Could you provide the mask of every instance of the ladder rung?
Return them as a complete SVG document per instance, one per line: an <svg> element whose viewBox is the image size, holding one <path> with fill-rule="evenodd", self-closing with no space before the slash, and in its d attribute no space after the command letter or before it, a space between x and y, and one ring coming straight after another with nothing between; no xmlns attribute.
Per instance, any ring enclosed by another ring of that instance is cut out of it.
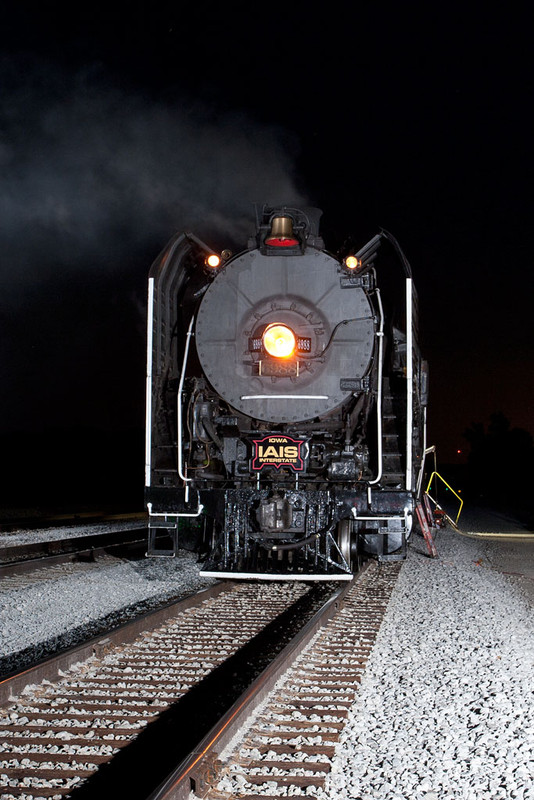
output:
<svg viewBox="0 0 534 800"><path fill-rule="evenodd" d="M168 528L169 536L163 538L167 541L169 537L172 541L172 548L167 547L156 547L156 541L157 531L162 530L162 526L158 525L156 526L149 526L146 556L159 557L175 557L178 549L178 532L177 525L172 528Z"/></svg>

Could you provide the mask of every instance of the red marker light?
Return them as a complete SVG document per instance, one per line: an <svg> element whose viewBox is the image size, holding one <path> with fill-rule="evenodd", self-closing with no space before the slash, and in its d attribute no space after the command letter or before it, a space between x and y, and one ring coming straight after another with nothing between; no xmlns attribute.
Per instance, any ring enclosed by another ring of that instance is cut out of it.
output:
<svg viewBox="0 0 534 800"><path fill-rule="evenodd" d="M265 240L265 243L270 246L283 247L291 246L295 246L299 243L297 239L293 238L274 238L272 237Z"/></svg>

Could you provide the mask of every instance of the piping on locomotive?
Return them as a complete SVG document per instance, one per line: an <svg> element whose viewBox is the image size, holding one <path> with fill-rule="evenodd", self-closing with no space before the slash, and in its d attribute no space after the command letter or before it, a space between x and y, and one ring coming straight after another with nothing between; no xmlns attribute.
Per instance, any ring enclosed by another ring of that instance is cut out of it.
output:
<svg viewBox="0 0 534 800"><path fill-rule="evenodd" d="M256 232L243 252L219 256L192 233L177 234L156 260L149 274L146 452L146 503L149 513L149 555L175 554L181 529L193 530L207 555L201 574L207 576L277 580L350 580L362 553L386 560L405 558L419 488L426 441L427 367L420 354L417 333L417 301L410 267L395 239L383 230L357 251L338 258L326 251L319 230L319 209L256 206ZM374 262L384 241L396 261L383 277ZM165 528L173 547L158 550L157 535ZM390 283L387 303L380 291Z"/></svg>

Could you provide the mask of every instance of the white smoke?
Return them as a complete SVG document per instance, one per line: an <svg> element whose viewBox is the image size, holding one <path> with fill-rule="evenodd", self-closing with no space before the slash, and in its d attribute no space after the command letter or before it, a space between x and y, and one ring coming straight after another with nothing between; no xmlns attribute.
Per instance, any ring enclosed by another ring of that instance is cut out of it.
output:
<svg viewBox="0 0 534 800"><path fill-rule="evenodd" d="M154 246L157 251L176 230L192 230L199 235L214 234L244 244L254 226L252 202L308 202L296 185L293 162L296 143L288 133L274 126L261 125L245 114L229 113L222 115L185 99L173 105L122 89L103 75L64 76L55 66L27 61L0 65L4 77L0 118L0 165L4 176L0 189L0 245L4 255L3 282L9 287L40 284L59 269L68 272L83 269L121 270L141 249Z"/></svg>
<svg viewBox="0 0 534 800"><path fill-rule="evenodd" d="M28 57L0 61L0 243L0 370L6 391L0 395L0 431L91 425L110 428L140 424L143 400L145 284L150 264L174 232L189 229L213 247L242 247L254 229L254 202L309 204L297 187L294 171L296 141L280 128L260 124L245 114L221 113L186 98L172 103L127 90L97 68L71 76L56 66Z"/></svg>

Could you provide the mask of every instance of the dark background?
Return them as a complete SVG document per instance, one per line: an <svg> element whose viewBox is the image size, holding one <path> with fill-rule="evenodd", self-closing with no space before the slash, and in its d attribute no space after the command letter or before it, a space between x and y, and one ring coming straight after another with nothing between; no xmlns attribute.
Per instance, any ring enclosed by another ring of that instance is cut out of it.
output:
<svg viewBox="0 0 534 800"><path fill-rule="evenodd" d="M302 203L323 208L323 236L332 252L349 236L362 245L382 227L395 234L411 263L420 298L422 344L431 369L430 442L436 442L441 463L465 465L471 447L490 468L484 475L485 492L518 472L515 450L487 448L492 413L501 411L506 438L514 427L533 433L532 321L532 47L529 8L519 4L509 10L411 4L312 4L155 3L71 5L16 2L4 4L0 29L0 148L1 364L0 441L2 448L2 507L33 504L52 506L103 502L142 507L146 276L151 263L175 230L191 230L215 248L241 249L254 227L252 202ZM533 446L527 434L519 448L527 466Z"/></svg>

